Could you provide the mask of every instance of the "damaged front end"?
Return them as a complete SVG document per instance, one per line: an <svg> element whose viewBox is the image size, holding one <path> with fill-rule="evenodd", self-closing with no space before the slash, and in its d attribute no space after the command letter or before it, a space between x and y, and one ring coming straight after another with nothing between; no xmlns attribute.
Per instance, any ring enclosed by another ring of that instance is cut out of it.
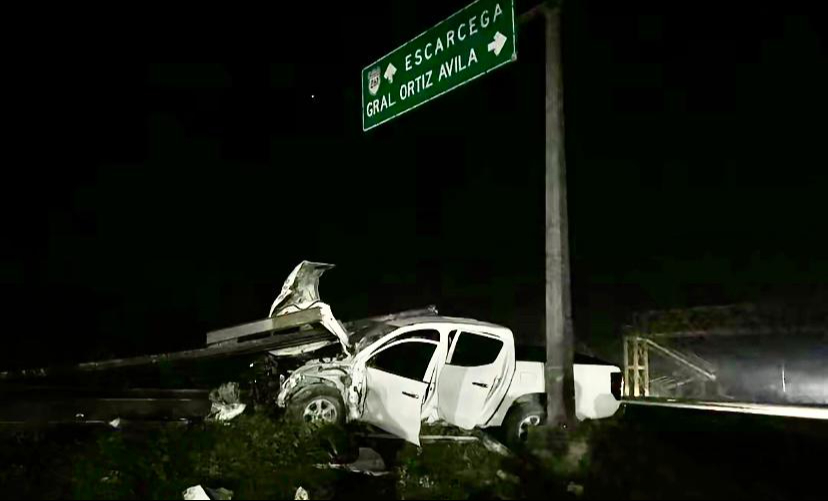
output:
<svg viewBox="0 0 828 501"><path fill-rule="evenodd" d="M396 328L389 321L410 316L418 316L436 314L436 307L407 311L348 323L350 344L353 354L342 353L337 356L310 360L293 370L288 377L282 380L276 402L279 407L284 409L291 405L291 401L306 389L316 385L324 385L334 388L340 396L345 409L345 421L352 421L360 418L364 411L366 378L364 365L354 363L356 356L364 349Z"/></svg>
<svg viewBox="0 0 828 501"><path fill-rule="evenodd" d="M345 421L351 421L357 419L361 416L364 391L364 375L350 364L352 357L348 356L337 359L327 359L313 360L308 362L294 371L282 382L276 402L280 408L287 408L293 399L303 391L315 385L322 385L335 389L341 397L345 410Z"/></svg>
<svg viewBox="0 0 828 501"><path fill-rule="evenodd" d="M279 384L275 402L278 407L287 410L295 399L301 399L309 388L319 385L333 389L340 396L343 407L345 422L361 418L364 404L366 379L364 367L353 365L354 358L361 350L394 329L388 322L405 317L436 315L438 310L434 306L342 323L333 316L330 306L322 301L319 294L319 280L324 272L335 266L331 264L307 261L302 261L294 269L284 283L278 296L271 305L269 316L273 318L304 311L314 310L319 312L319 323L338 340L342 350L333 350L336 343L319 340L309 343L269 351L270 363L276 367L270 374L278 374Z"/></svg>

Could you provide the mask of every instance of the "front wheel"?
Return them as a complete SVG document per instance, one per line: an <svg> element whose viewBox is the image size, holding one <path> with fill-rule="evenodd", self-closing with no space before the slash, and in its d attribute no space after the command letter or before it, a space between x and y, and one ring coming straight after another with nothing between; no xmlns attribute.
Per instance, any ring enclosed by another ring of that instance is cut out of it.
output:
<svg viewBox="0 0 828 501"><path fill-rule="evenodd" d="M529 428L541 425L546 419L546 410L542 404L534 401L518 404L511 408L503 422L502 429L505 441L508 446L513 449L523 447L527 441Z"/></svg>
<svg viewBox="0 0 828 501"><path fill-rule="evenodd" d="M289 418L299 424L307 426L324 425L333 425L340 426L344 424L345 416L344 404L339 391L332 387L320 384L311 386L300 391L297 395L293 397L288 405L287 412Z"/></svg>

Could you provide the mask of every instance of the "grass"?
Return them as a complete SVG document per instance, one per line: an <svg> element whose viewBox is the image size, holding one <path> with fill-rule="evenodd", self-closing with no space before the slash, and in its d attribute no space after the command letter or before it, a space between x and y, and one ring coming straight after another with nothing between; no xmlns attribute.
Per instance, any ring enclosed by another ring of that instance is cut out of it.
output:
<svg viewBox="0 0 828 501"><path fill-rule="evenodd" d="M76 433L62 432L61 436L36 434L18 436L13 443L6 442L4 462L9 465L0 478L4 498L12 498L145 499L179 499L186 488L197 484L234 491L236 499L291 499L299 486L318 494L330 491L335 480L334 472L315 469L314 464L331 460L329 452L342 437L334 430L322 430L317 434L303 433L260 414L242 415L230 424L206 423L188 427L171 424L139 433L106 431Z"/></svg>
<svg viewBox="0 0 828 501"><path fill-rule="evenodd" d="M504 457L487 450L480 442L464 443L445 442L429 444L419 448L407 443L398 453L396 470L398 495L400 499L516 499L521 497L520 481L515 475L504 470Z"/></svg>
<svg viewBox="0 0 828 501"><path fill-rule="evenodd" d="M647 499L747 499L822 498L821 483L828 444L828 426L824 423L750 416L721 416L708 413L630 408L623 417L580 425L563 443L559 435L531 432L530 454L503 456L489 451L480 443L433 443L420 448L393 439L364 444L381 451L392 475L376 478L313 467L330 461L331 456L346 456L357 447L353 437L335 429L323 429L314 434L303 433L265 414L247 413L226 424L168 425L148 430L68 429L5 435L0 442L0 499L181 499L182 491L195 484L234 491L234 499L292 499L298 486L304 487L313 499L529 499L622 498ZM444 434L445 430L424 429L423 434Z"/></svg>

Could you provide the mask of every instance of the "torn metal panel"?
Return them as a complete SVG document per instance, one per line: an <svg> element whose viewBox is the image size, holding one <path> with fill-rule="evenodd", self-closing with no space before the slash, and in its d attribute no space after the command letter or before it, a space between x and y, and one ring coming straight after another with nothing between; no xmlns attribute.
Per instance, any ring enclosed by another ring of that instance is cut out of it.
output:
<svg viewBox="0 0 828 501"><path fill-rule="evenodd" d="M210 414L207 419L213 421L230 421L242 413L246 408L246 404L240 402L240 392L238 383L230 382L232 383L226 383L211 392L209 397L212 404Z"/></svg>
<svg viewBox="0 0 828 501"><path fill-rule="evenodd" d="M314 309L318 309L321 315L321 324L329 331L335 335L342 345L344 351L348 354L350 354L350 346L349 337L343 326L333 315L330 306L322 302L318 302L313 307Z"/></svg>
<svg viewBox="0 0 828 501"><path fill-rule="evenodd" d="M395 320L417 316L437 315L437 310L434 305L427 308L380 316L343 325L333 314L330 305L322 301L319 294L319 280L324 272L335 267L334 264L313 262L305 260L295 267L284 283L279 294L271 306L268 316L275 317L295 314L301 311L316 311L320 317L318 321L340 341L346 354L350 354L353 346L360 341L376 326Z"/></svg>
<svg viewBox="0 0 828 501"><path fill-rule="evenodd" d="M272 304L269 313L270 317L307 309L320 301L319 290L319 279L324 272L336 266L332 264L315 262L304 260L295 267L284 282L279 294Z"/></svg>
<svg viewBox="0 0 828 501"><path fill-rule="evenodd" d="M246 408L246 404L238 403L236 404L215 404L211 410L211 414L207 419L209 420L225 422L233 419L243 413Z"/></svg>
<svg viewBox="0 0 828 501"><path fill-rule="evenodd" d="M313 262L305 260L295 267L284 283L279 294L271 306L269 313L269 317L278 317L295 314L302 311L316 311L319 316L319 322L340 341L345 352L348 353L350 349L349 336L343 325L334 317L330 305L321 301L319 294L319 280L322 274L335 266L334 264Z"/></svg>

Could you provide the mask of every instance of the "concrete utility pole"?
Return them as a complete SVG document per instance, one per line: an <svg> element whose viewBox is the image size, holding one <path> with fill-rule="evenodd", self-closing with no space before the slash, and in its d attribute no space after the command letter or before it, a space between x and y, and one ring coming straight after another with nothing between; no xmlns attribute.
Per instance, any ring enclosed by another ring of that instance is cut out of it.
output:
<svg viewBox="0 0 828 501"><path fill-rule="evenodd" d="M564 110L560 38L560 4L556 9L545 9L546 41L546 216L546 334L547 350L546 381L548 418L550 425L574 425L574 381L573 374L574 338L571 304L566 177L564 139Z"/></svg>
<svg viewBox="0 0 828 501"><path fill-rule="evenodd" d="M573 375L574 335L571 312L571 305L565 160L564 143L563 93L560 37L561 1L554 8L547 4L541 4L520 16L520 24L524 24L542 14L545 21L545 64L546 86L545 109L546 144L545 167L546 219L545 236L546 258L546 295L545 308L547 413L549 425L555 427L574 425L574 380Z"/></svg>

